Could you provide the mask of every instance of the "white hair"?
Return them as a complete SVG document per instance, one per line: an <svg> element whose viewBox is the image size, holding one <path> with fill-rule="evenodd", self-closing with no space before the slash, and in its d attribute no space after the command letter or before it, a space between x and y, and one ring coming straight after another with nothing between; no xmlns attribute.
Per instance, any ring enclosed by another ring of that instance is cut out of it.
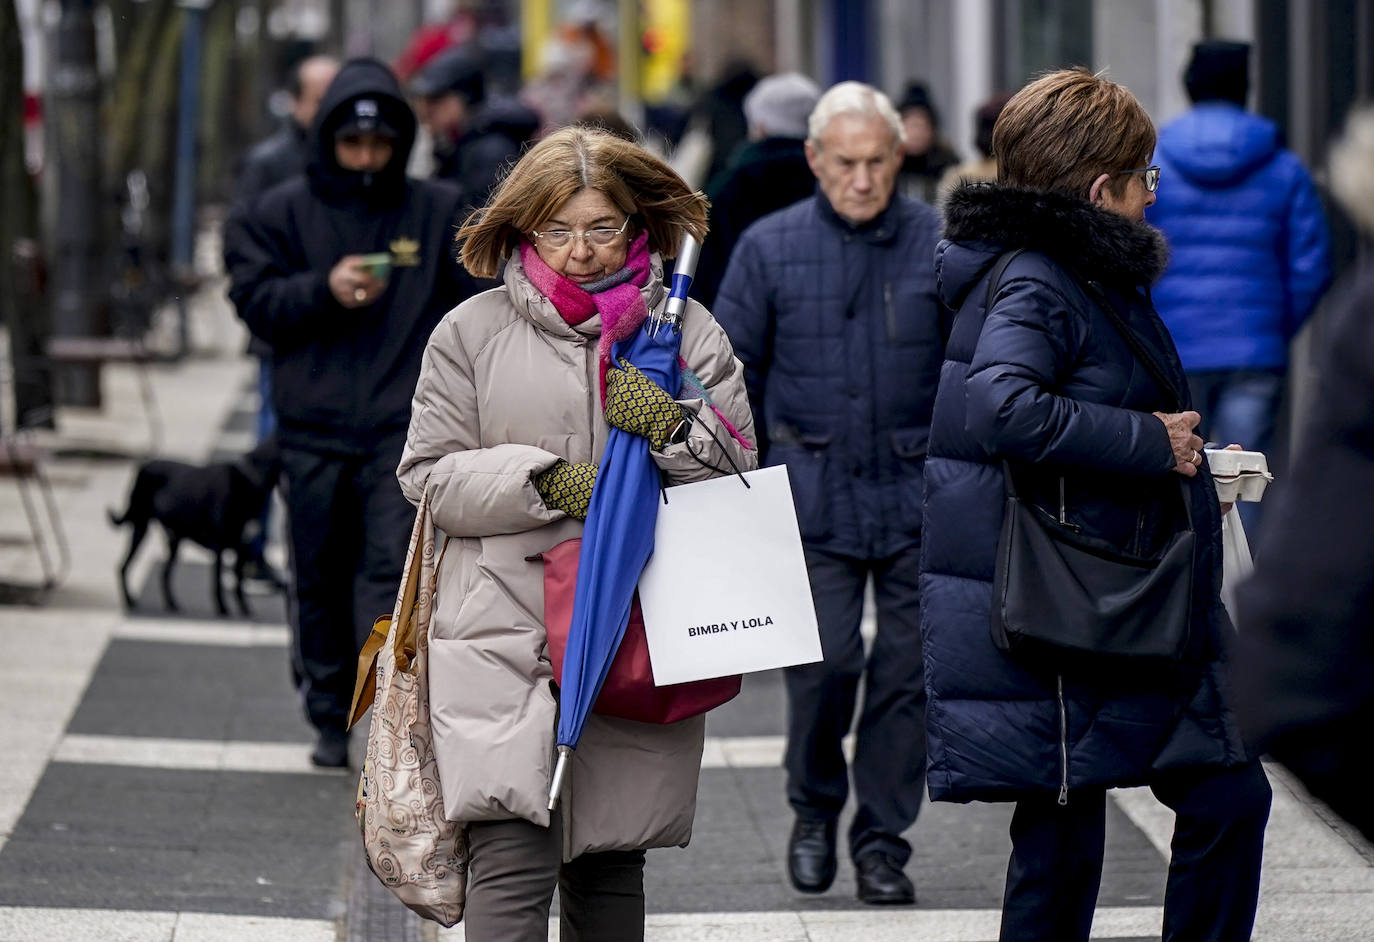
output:
<svg viewBox="0 0 1374 942"><path fill-rule="evenodd" d="M1351 114L1342 137L1333 147L1329 161L1332 191L1340 203L1357 223L1368 232L1374 232L1374 107L1366 107Z"/></svg>
<svg viewBox="0 0 1374 942"><path fill-rule="evenodd" d="M900 147L905 141L905 131L900 117L888 97L881 91L867 84L855 81L846 81L837 84L826 91L820 98L809 116L807 140L813 148L820 149L822 135L831 121L841 115L851 115L859 117L880 117L887 123L893 134L895 145Z"/></svg>

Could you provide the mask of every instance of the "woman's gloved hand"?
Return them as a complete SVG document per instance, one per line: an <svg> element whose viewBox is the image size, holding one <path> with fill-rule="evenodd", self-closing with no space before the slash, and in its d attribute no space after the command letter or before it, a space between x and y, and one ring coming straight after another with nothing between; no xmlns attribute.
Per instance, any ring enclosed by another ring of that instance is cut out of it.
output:
<svg viewBox="0 0 1374 942"><path fill-rule="evenodd" d="M571 463L565 460L560 460L550 468L534 476L533 484L548 508L565 512L569 517L585 522L598 469L596 463L586 462Z"/></svg>
<svg viewBox="0 0 1374 942"><path fill-rule="evenodd" d="M607 371L606 386L605 416L608 424L623 431L646 438L654 450L660 450L675 439L674 433L679 432L688 416L685 410L661 387L626 359L620 358L620 369L612 368Z"/></svg>

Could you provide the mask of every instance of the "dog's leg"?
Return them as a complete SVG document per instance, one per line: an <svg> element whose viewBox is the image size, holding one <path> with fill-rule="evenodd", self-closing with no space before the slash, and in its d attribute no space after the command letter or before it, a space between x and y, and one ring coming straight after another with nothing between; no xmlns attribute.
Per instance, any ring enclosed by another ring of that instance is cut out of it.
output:
<svg viewBox="0 0 1374 942"><path fill-rule="evenodd" d="M129 549L118 571L121 592L126 610L132 610L136 607L134 598L128 584L128 575L133 560L148 530L148 524L146 520L134 521Z"/></svg>
<svg viewBox="0 0 1374 942"><path fill-rule="evenodd" d="M215 550L214 554L213 577L213 595L217 612L222 617L227 617L229 613L223 594L222 578L224 550Z"/></svg>
<svg viewBox="0 0 1374 942"><path fill-rule="evenodd" d="M171 588L172 571L175 563L181 537L167 530L168 556L162 572L162 586L165 605L168 611L175 612L180 611L173 596Z"/></svg>
<svg viewBox="0 0 1374 942"><path fill-rule="evenodd" d="M241 614L246 617L251 617L251 612L244 591L244 569L248 554L247 548L240 544L235 551L235 558L233 570L234 588L234 594Z"/></svg>

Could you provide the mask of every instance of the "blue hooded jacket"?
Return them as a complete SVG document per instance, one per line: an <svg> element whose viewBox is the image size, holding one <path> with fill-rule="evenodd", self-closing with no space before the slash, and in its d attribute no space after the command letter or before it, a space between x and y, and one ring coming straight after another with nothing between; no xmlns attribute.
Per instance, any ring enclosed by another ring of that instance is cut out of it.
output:
<svg viewBox="0 0 1374 942"><path fill-rule="evenodd" d="M1289 343L1313 310L1329 282L1331 267L1328 229L1314 185L1298 157L1280 146L1277 126L1228 102L1207 100L1161 129L1155 160L1162 170L1157 202L1149 211L1149 220L1164 233L1170 245L1172 262L1154 289L1155 306L1171 332L1186 371L1286 368Z"/></svg>
<svg viewBox="0 0 1374 942"><path fill-rule="evenodd" d="M925 475L925 511L920 582L927 704L928 784L932 800L1008 800L1038 792L1144 784L1159 771L1190 766L1227 766L1249 761L1226 698L1225 664L1232 628L1220 598L1220 512L1207 468L1192 479L1179 478L1166 427L1150 413L1176 411L1187 405L1187 385L1169 337L1149 303L1148 285L1166 263L1162 240L1154 229L1068 197L976 183L956 190L946 202L946 232L935 259L942 300L958 311L936 395ZM1197 537L1189 643L1179 665L1116 671L1059 665L1059 672L1003 654L992 642L989 620L996 557L1004 506L1003 460L1013 467L1020 496L1054 516L1060 510L1079 533L1134 556L1150 558L1185 524L1184 493ZM1158 385L1085 285L1090 281L1107 296L1170 383L1167 390ZM1012 249L1026 250L1007 265L988 309L988 274L1000 255Z"/></svg>

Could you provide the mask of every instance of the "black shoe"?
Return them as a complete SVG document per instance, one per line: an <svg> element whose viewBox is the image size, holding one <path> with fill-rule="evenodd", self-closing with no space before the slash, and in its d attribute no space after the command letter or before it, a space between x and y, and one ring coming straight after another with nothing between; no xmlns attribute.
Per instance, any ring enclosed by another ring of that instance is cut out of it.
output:
<svg viewBox="0 0 1374 942"><path fill-rule="evenodd" d="M788 851L788 875L793 886L799 891L809 893L822 893L830 887L836 874L836 824L834 820L820 821L797 818L789 840Z"/></svg>
<svg viewBox="0 0 1374 942"><path fill-rule="evenodd" d="M312 764L322 768L346 768L348 764L348 749L349 739L347 730L337 727L323 727L318 732L316 743L310 757Z"/></svg>
<svg viewBox="0 0 1374 942"><path fill-rule="evenodd" d="M867 854L855 862L858 900L868 904L883 905L910 905L915 903L914 885L893 859L882 853Z"/></svg>

